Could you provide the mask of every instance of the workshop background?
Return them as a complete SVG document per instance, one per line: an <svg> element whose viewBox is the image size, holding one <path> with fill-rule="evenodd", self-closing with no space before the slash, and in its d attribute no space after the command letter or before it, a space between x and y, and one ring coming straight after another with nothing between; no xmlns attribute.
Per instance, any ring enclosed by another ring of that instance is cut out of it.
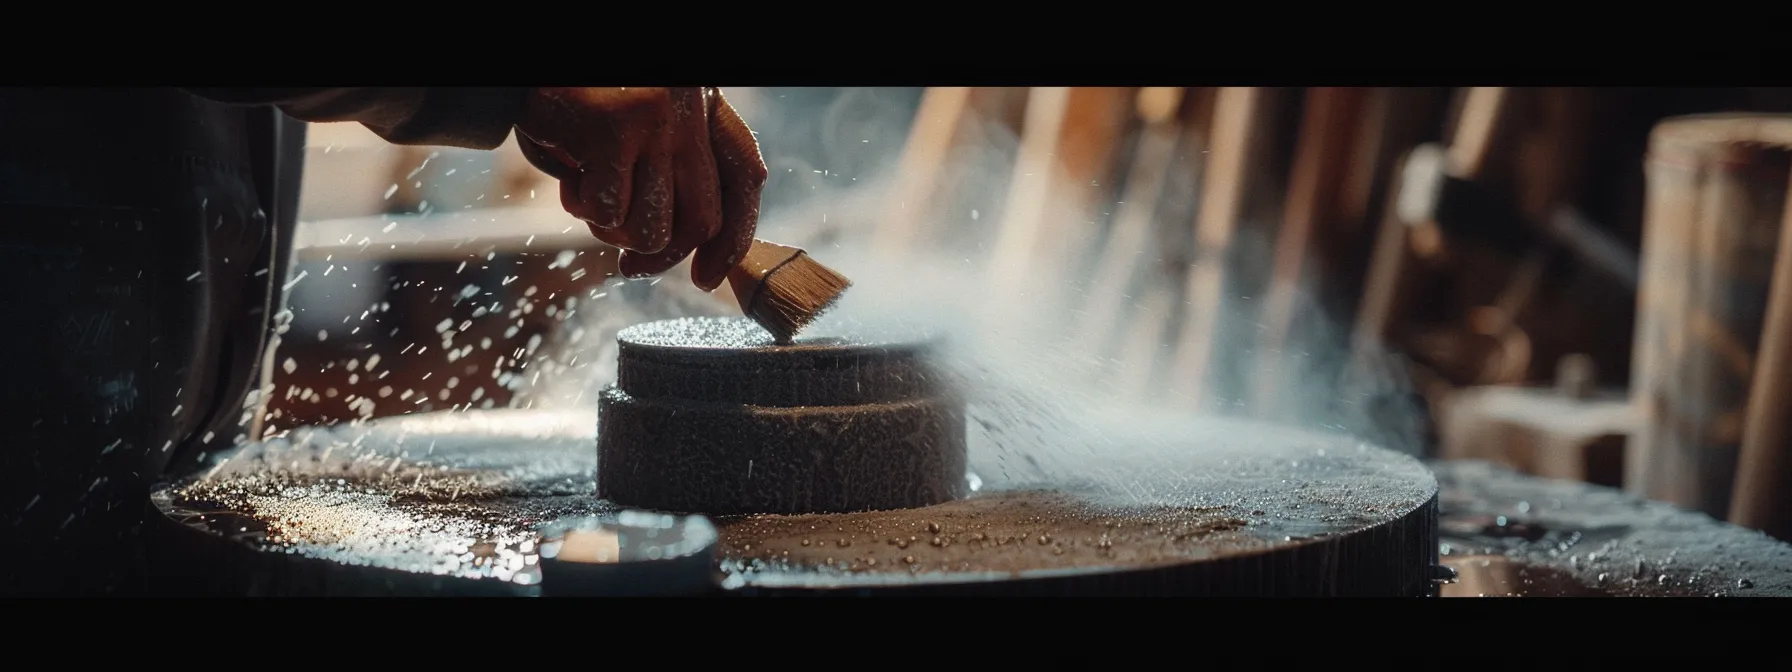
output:
<svg viewBox="0 0 1792 672"><path fill-rule="evenodd" d="M1766 310L1789 307L1792 280L1776 279L1792 133L1792 90L1637 88L809 88L727 89L726 94L757 133L770 171L760 225L766 237L815 249L872 250L882 258L958 262L990 277L989 295L1020 290L1087 367L1071 372L1135 402L1345 429L1419 457L1486 460L1519 473L1612 487L1792 539L1788 421L1775 414L1792 379L1790 318ZM432 410L588 406L613 366L613 330L649 317L727 311L727 304L689 287L683 266L658 280L622 282L614 276L615 254L560 209L557 185L528 166L512 142L495 152L390 146L354 123L311 126L289 328L275 352L275 389L264 433ZM1688 123L1679 116L1731 113Z"/></svg>

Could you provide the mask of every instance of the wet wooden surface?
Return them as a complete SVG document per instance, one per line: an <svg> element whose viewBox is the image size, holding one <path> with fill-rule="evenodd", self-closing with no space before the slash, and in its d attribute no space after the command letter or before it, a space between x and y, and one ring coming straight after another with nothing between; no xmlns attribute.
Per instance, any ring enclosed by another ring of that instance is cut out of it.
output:
<svg viewBox="0 0 1792 672"><path fill-rule="evenodd" d="M1572 481L1531 477L1481 461L1432 462L1441 487L1442 562L1463 574L1457 585L1445 586L1445 596L1503 595L1514 591L1518 596L1598 595L1621 596L1711 596L1792 597L1792 546L1756 532L1659 502L1642 500L1620 490Z"/></svg>

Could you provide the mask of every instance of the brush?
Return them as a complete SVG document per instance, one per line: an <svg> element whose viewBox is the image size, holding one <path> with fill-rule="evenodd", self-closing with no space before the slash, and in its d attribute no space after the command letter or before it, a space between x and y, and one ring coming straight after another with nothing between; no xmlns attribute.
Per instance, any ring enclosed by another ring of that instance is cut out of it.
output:
<svg viewBox="0 0 1792 672"><path fill-rule="evenodd" d="M772 334L779 344L789 344L796 334L833 305L851 284L846 277L810 258L803 249L755 239L740 263L730 270L727 277L742 312Z"/></svg>

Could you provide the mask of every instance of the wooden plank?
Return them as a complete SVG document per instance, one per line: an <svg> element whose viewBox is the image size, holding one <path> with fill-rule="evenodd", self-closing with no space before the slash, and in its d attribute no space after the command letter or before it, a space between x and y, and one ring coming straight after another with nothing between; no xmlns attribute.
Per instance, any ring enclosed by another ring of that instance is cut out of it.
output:
<svg viewBox="0 0 1792 672"><path fill-rule="evenodd" d="M1015 176L1003 208L1003 215L988 267L995 301L1008 301L1024 292L1037 301L1055 301L1063 282L1034 270L1070 268L1080 242L1094 237L1093 217L1098 197L1102 196L1131 113L1134 89L1114 87L1039 87L1030 93Z"/></svg>
<svg viewBox="0 0 1792 672"><path fill-rule="evenodd" d="M1751 383L1742 441L1728 518L1731 523L1761 530L1779 539L1792 539L1792 415L1785 411L1792 398L1792 207L1785 207L1782 217L1764 326L1756 358L1757 368Z"/></svg>
<svg viewBox="0 0 1792 672"><path fill-rule="evenodd" d="M1050 202L1054 178L1054 155L1069 106L1070 90L1065 87L1034 87L1029 92L1019 149L1015 161L1017 167L1004 202L1002 219L998 226L988 268L992 286L991 298L999 303L1010 300L1032 276L1029 270L1038 241L1043 235L1052 207Z"/></svg>
<svg viewBox="0 0 1792 672"><path fill-rule="evenodd" d="M1450 144L1449 155L1449 166L1452 174L1465 179L1473 179L1481 174L1487 163L1493 139L1498 131L1509 96L1506 87L1472 87L1467 92L1467 98Z"/></svg>
<svg viewBox="0 0 1792 672"><path fill-rule="evenodd" d="M538 251L542 252L609 247L593 238L586 225L555 206L494 208L426 215L390 215L301 222L295 233L294 254L302 260L373 258L386 259L437 259L490 252Z"/></svg>
<svg viewBox="0 0 1792 672"><path fill-rule="evenodd" d="M1102 353L1118 328L1120 317L1140 276L1148 267L1148 254L1153 247L1159 201L1174 160L1182 129L1171 109L1170 114L1151 117L1169 104L1163 100L1145 101L1145 92L1141 92L1141 116L1146 118L1147 126L1143 129L1108 238L1095 264L1076 332L1083 350ZM1154 352L1159 344L1153 341L1149 346Z"/></svg>
<svg viewBox="0 0 1792 672"><path fill-rule="evenodd" d="M1258 344L1259 370L1253 378L1255 395L1252 406L1262 415L1279 413L1278 395L1283 393L1284 359L1296 321L1297 304L1313 274L1310 262L1315 246L1316 229L1334 225L1340 217L1338 197L1353 159L1345 148L1352 146L1366 98L1366 91L1354 88L1322 87L1309 90L1280 228L1273 255L1270 284L1261 319L1262 331Z"/></svg>
<svg viewBox="0 0 1792 672"><path fill-rule="evenodd" d="M1170 388L1184 403L1200 406L1213 350L1214 330L1219 317L1225 274L1224 256L1233 241L1243 204L1253 149L1265 129L1261 111L1264 92L1254 87L1228 87L1217 92L1207 166L1204 172L1201 203L1195 224L1195 260L1186 277L1185 299L1189 306L1177 338L1170 369Z"/></svg>
<svg viewBox="0 0 1792 672"><path fill-rule="evenodd" d="M964 87L929 87L925 91L898 163L885 217L873 231L873 248L887 254L900 255L908 251L932 229L925 220L940 188L940 176L970 114L971 89Z"/></svg>

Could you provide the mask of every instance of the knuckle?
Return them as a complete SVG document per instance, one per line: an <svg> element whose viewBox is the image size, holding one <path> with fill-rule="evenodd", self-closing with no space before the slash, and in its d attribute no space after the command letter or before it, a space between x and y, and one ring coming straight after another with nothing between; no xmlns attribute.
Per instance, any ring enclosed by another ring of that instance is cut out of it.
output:
<svg viewBox="0 0 1792 672"><path fill-rule="evenodd" d="M561 205L568 213L581 219L588 219L589 208L576 189L564 188L561 191Z"/></svg>
<svg viewBox="0 0 1792 672"><path fill-rule="evenodd" d="M740 168L741 179L745 187L752 190L757 190L763 187L769 176L769 172L766 163L756 156L753 160L745 162Z"/></svg>
<svg viewBox="0 0 1792 672"><path fill-rule="evenodd" d="M659 88L630 89L634 95L627 96L618 101L616 105L616 110L622 117L637 120L652 117L661 113L670 106L670 97L666 89Z"/></svg>

